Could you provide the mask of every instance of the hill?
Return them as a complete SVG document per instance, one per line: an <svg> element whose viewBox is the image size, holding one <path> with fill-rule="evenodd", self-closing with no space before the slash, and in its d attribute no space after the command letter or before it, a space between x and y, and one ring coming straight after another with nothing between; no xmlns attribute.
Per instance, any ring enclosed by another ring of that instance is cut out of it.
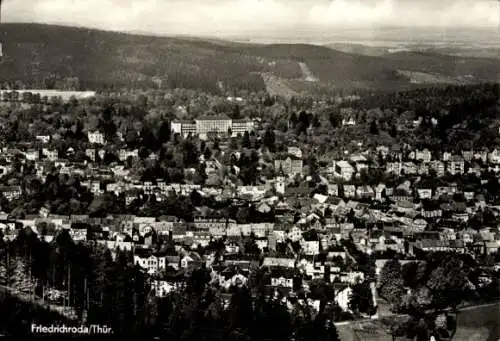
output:
<svg viewBox="0 0 500 341"><path fill-rule="evenodd" d="M35 24L3 24L0 30L0 39L3 44L4 57L0 63L0 81L20 81L28 88L59 88L65 86L65 78L78 77L80 90L116 87L136 88L141 87L187 88L212 92L239 90L262 91L272 87L278 94L304 92L320 93L338 89L374 89L391 90L421 86L430 85L438 79L440 83L472 83L486 81L498 81L500 73L500 66L495 59L447 56L429 53L413 53L405 52L379 56L371 56L342 52L326 47L303 44L279 44L265 45L176 37L164 37L128 34L70 27ZM412 78L415 72L425 81L415 82ZM429 77L421 76L429 73Z"/></svg>

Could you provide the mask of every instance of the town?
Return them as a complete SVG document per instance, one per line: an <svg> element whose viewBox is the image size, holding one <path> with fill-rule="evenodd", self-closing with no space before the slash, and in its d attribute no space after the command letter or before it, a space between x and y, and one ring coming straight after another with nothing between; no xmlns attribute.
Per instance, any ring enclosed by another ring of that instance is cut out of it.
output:
<svg viewBox="0 0 500 341"><path fill-rule="evenodd" d="M499 298L500 249L500 183L500 132L498 84L473 86L454 86L386 95L353 94L327 98L281 98L257 92L220 96L181 90L129 93L101 92L91 96L49 97L29 92L3 91L0 112L1 139L0 170L1 246L0 277L2 292L13 293L40 303L40 309L63 312L67 319L105 324L121 332L131 332L140 316L149 333L169 333L190 340L197 337L183 334L181 326L164 328L162 324L186 313L177 300L165 309L154 305L185 289L200 302L194 303L214 325L224 325L222 310L235 309L233 299L240 302L236 323L240 340L245 331L245 301L257 305L261 297L280 304L269 323L277 327L261 340L278 340L291 333L276 311L291 311L296 324L302 314L328 313L344 341L343 326L362 321L384 325L394 340L452 340L454 314L463 306L489 304ZM308 340L308 329L292 333L294 340ZM213 333L213 340L220 339L216 331L197 327L191 333Z"/></svg>

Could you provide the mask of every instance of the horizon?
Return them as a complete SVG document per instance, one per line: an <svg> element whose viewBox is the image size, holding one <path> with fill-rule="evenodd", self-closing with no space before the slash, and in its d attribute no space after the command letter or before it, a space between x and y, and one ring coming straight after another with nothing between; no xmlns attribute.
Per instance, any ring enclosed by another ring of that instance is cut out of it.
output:
<svg viewBox="0 0 500 341"><path fill-rule="evenodd" d="M382 26L370 29L357 28L343 29L333 32L326 33L311 30L299 31L292 37L288 34L279 31L272 34L262 34L258 32L247 34L235 34L223 36L212 34L171 33L172 34L133 30L129 31L97 28L67 23L59 23L55 24L35 22L7 22L3 25L37 25L50 26L73 29L92 30L121 34L163 38L172 38L202 40L218 40L222 42L228 42L258 44L300 44L315 45L344 44L374 46L383 46L403 44L408 45L438 45L442 43L446 45L470 45L496 47L500 47L500 29L479 27L469 29L465 32L458 28L449 28L442 30L431 27L408 28L389 26Z"/></svg>
<svg viewBox="0 0 500 341"><path fill-rule="evenodd" d="M355 33L363 31L365 36L376 38L379 34L387 32L389 27L393 29L428 31L443 35L452 34L457 37L472 30L498 32L500 25L500 2L491 0L466 1L462 0L447 0L437 3L426 0L413 1L401 0L315 0L304 3L297 0L212 0L209 5L206 0L130 0L125 6L122 0L82 0L78 2L63 0L39 0L34 4L28 0L4 0L2 6L2 23L37 23L88 28L127 33L166 36L187 36L237 39L248 38L292 38L298 36L324 36Z"/></svg>

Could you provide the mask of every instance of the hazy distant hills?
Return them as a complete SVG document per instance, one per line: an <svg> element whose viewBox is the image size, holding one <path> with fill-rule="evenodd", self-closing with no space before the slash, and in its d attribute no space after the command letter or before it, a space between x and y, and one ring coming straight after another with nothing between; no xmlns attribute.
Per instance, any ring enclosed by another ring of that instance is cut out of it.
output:
<svg viewBox="0 0 500 341"><path fill-rule="evenodd" d="M54 78L78 77L83 88L122 87L179 87L210 91L230 91L234 89L246 89L250 91L268 90L280 94L297 94L301 92L312 92L316 93L338 88L355 89L363 88L391 90L414 86L424 86L434 83L469 83L499 80L500 66L497 58L474 58L467 56L459 57L430 52L415 52L405 51L387 54L382 51L368 55L362 51L341 52L328 47L303 44L279 44L265 45L190 38L175 38L134 35L67 27L33 24L3 24L0 30L0 39L3 44L4 59L0 63L0 81L21 81L30 87L52 86Z"/></svg>

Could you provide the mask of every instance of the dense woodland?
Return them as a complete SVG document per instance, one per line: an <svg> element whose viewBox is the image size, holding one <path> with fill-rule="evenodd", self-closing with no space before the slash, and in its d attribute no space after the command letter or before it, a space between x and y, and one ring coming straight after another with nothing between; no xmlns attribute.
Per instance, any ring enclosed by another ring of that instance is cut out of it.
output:
<svg viewBox="0 0 500 341"><path fill-rule="evenodd" d="M430 53L401 52L377 57L343 53L326 47L300 44L279 44L269 45L247 44L225 41L145 36L59 26L32 24L9 24L3 24L0 34L9 38L2 40L4 56L0 64L1 82L17 83L21 87L29 88L88 89L114 89L187 88L219 94L235 91L246 91L255 92L268 90L262 75L271 74L280 78L279 82L290 88L292 92L311 94L331 93L332 88L353 90L374 89L390 91L418 86L432 86L434 82L412 85L411 78L402 75L400 71L425 73L463 84L466 75L474 75L473 82L497 81L499 67L496 59L456 57ZM305 82L298 62L305 62L320 82Z"/></svg>

